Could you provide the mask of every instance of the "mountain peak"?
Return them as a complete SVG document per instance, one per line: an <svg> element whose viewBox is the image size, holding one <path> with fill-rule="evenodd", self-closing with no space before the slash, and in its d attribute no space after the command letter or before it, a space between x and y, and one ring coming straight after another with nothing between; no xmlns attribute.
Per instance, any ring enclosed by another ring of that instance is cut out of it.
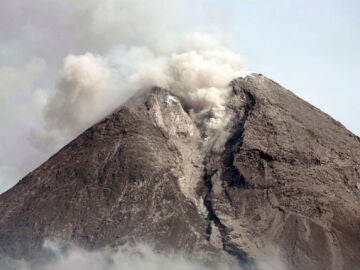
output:
<svg viewBox="0 0 360 270"><path fill-rule="evenodd" d="M360 176L360 140L336 121L273 81L260 74L254 74L230 82L231 92L218 115L209 107L194 108L188 105L189 97L176 96L175 92L156 87L131 99L122 107L84 132L38 168L23 178L16 186L0 196L0 252L17 258L30 257L41 250L45 238L56 238L76 243L90 250L110 245L114 247L130 242L144 242L153 245L157 250L172 249L195 254L200 251L232 257L249 268L266 269L261 263L264 258L276 257L290 269L349 269L359 264L360 242L359 230L360 226L360 192L358 188ZM216 118L217 125L206 125L212 118Z"/></svg>

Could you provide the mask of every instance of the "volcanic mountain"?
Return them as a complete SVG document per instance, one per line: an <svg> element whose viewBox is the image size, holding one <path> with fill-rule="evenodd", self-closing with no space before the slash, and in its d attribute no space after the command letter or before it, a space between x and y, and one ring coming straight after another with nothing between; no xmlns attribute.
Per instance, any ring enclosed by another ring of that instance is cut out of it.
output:
<svg viewBox="0 0 360 270"><path fill-rule="evenodd" d="M190 253L205 252L212 254L225 254L236 259L247 269L263 269L260 263L263 258L275 256L289 269L329 269L333 270L356 269L360 264L360 139L330 117L263 75L255 74L231 81L232 93L226 105L227 112L231 117L223 129L210 134L192 117L192 113L174 93L156 87L135 97L110 115L84 132L38 168L26 176L14 187L0 196L0 253L15 258L32 258L36 252L41 252L44 239L55 238L75 243L88 249L97 249L107 246L114 247L133 242L149 243L158 250L172 249Z"/></svg>

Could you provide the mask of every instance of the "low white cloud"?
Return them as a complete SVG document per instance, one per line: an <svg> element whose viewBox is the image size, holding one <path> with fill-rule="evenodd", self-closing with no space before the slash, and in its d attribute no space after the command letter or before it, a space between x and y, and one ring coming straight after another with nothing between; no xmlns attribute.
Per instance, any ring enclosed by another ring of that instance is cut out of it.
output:
<svg viewBox="0 0 360 270"><path fill-rule="evenodd" d="M65 248L57 242L51 242L47 241L44 246L52 253L47 253L48 258L41 258L41 263L37 260L28 261L22 260L15 260L8 257L0 257L0 270L30 270L34 269L41 270L132 270L158 270L162 269L175 270L213 270L217 269L226 270L242 270L234 261L228 258L228 262L219 256L214 257L201 252L195 256L177 252L155 252L149 245L143 244L138 244L135 246L123 246L116 249L107 248L95 251L87 251L75 245Z"/></svg>
<svg viewBox="0 0 360 270"><path fill-rule="evenodd" d="M174 270L248 270L252 267L241 266L235 257L225 253L211 254L203 251L190 254L178 251L157 251L147 244L126 245L115 248L105 248L94 251L88 251L76 245L66 243L59 241L53 241L46 240L44 244L46 251L30 261L13 259L0 254L0 270L102 270L159 270L163 269ZM288 269L280 259L275 257L270 257L256 262L257 269L262 270L286 270Z"/></svg>

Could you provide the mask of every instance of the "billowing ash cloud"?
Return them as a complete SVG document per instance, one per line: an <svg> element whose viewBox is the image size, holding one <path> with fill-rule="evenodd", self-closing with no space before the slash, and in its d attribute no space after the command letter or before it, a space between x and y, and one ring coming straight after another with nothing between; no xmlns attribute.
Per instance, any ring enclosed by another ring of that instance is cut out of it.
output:
<svg viewBox="0 0 360 270"><path fill-rule="evenodd" d="M110 87L110 80L111 72L107 65L100 56L95 56L90 53L78 56L70 55L65 58L63 70L61 72L58 87L49 97L45 97L46 101L43 109L44 117L48 123L48 128L61 128L65 131L79 131L92 122L91 119L96 117L102 111L103 107L107 105L103 98Z"/></svg>
<svg viewBox="0 0 360 270"><path fill-rule="evenodd" d="M241 57L226 47L217 34L213 35L204 34L203 15L194 4L189 8L188 3L178 0L170 1L158 0L150 1L110 0L48 1L4 0L0 12L0 59L3 64L0 68L0 120L3 124L0 136L0 192L23 175L38 165L72 138L122 104L139 89L147 89L153 86L160 86L168 89L181 98L194 119L200 125L204 125L208 130L219 129L226 123L225 104L230 92L227 86L231 79L243 74L244 69Z"/></svg>
<svg viewBox="0 0 360 270"><path fill-rule="evenodd" d="M42 109L43 117L46 121L46 128L54 129L71 137L97 121L122 103L139 89L149 89L154 86L159 86L169 90L181 98L184 104L192 113L196 121L201 122L214 129L221 128L225 122L225 104L230 93L229 82L234 78L244 74L242 58L232 52L217 41L204 34L196 33L184 38L183 43L179 48L175 48L173 53L157 56L148 48L141 48L133 47L121 53L111 55L106 58L88 53L81 55L70 55L65 58L64 65L61 71L57 89L44 97L45 101Z"/></svg>
<svg viewBox="0 0 360 270"><path fill-rule="evenodd" d="M230 94L229 82L236 77L246 74L244 70L242 58L224 46L218 41L206 35L196 33L186 38L185 45L179 53L175 53L171 55L167 68L164 73L168 75L167 83L162 86L168 89L181 98L186 106L195 113L194 116L197 121L204 122L209 127L215 129L223 127L225 115L225 104ZM210 112L210 117L203 117L204 114L209 115ZM161 85L161 81L156 83Z"/></svg>

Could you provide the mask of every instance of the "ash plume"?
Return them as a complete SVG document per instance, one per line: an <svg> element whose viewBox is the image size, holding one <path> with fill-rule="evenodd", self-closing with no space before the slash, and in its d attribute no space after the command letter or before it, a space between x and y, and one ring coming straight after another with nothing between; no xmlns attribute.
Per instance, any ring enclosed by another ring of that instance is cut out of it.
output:
<svg viewBox="0 0 360 270"><path fill-rule="evenodd" d="M159 86L169 90L175 95L182 99L184 106L188 108L195 121L211 129L223 128L227 120L225 104L231 92L228 84L234 78L245 74L241 57L237 55L209 36L199 33L195 33L184 38L184 44L173 53L166 55L157 56L148 48L132 48L122 54L106 58L88 53L81 55L70 55L66 57L60 75L57 89L49 94L45 99L45 103L41 109L48 128L73 136L100 119L120 105L139 89L150 89L155 86ZM110 62L115 63L112 67Z"/></svg>
<svg viewBox="0 0 360 270"><path fill-rule="evenodd" d="M9 46L0 75L1 92L0 101L16 100L9 106L3 106L1 119L6 117L9 132L2 132L0 139L4 142L0 156L2 163L0 170L0 190L4 190L17 180L42 162L71 139L121 105L137 91L159 86L168 89L180 98L196 122L211 134L214 130L222 128L226 120L225 104L230 92L228 84L232 79L244 74L244 66L242 58L225 46L223 35L209 31L203 25L203 15L196 8L189 10L186 3L180 0L168 1L159 0L151 1L108 0L104 1L91 0L71 1L13 1L5 0L0 11L1 39L18 46ZM10 143L14 132L23 138L21 143ZM3 153L27 153L10 157ZM22 99L15 98L21 94L26 93ZM15 23L11 23L14 17L19 18ZM5 76L10 71L13 76Z"/></svg>

